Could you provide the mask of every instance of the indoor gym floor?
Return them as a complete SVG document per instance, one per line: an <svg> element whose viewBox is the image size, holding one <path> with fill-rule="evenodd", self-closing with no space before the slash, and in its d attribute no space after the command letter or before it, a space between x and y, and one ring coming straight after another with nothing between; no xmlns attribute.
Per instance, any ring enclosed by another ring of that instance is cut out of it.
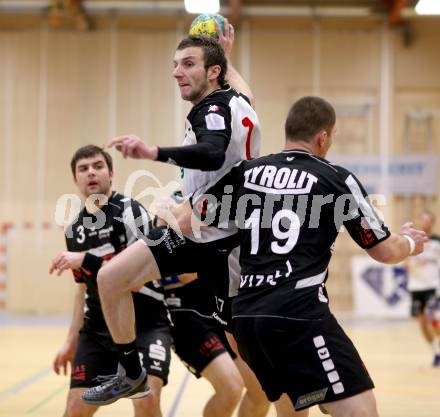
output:
<svg viewBox="0 0 440 417"><path fill-rule="evenodd" d="M431 353L428 345L424 343L414 321L358 321L344 320L342 324L358 348L376 384L376 392L381 417L440 417L440 368L431 368ZM9 417L29 416L38 417L61 417L64 410L66 394L68 389L68 377L55 375L51 368L53 357L64 341L67 330L67 319L48 319L12 316L6 313L0 313L0 417ZM203 406L212 389L203 379L197 380L185 370L177 357L173 355L169 382L162 393L162 407L163 417L200 417ZM122 400L114 404L101 408L96 415L103 417L132 416L130 401ZM310 417L322 416L317 407L312 407ZM275 411L271 409L269 416L275 416Z"/></svg>

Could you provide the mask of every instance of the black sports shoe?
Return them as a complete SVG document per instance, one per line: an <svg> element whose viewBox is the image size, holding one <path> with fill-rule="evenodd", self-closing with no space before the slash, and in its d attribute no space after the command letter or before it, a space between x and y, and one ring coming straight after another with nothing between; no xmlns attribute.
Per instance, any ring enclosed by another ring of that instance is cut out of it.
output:
<svg viewBox="0 0 440 417"><path fill-rule="evenodd" d="M90 388L81 395L82 400L88 404L93 405L106 405L114 402L121 398L128 398L132 399L141 398L148 395L150 392L150 388L147 384L147 378L148 376L146 370L143 368L140 376L135 380L128 378L123 367L119 364L117 374L97 378L98 381L103 381L100 385Z"/></svg>

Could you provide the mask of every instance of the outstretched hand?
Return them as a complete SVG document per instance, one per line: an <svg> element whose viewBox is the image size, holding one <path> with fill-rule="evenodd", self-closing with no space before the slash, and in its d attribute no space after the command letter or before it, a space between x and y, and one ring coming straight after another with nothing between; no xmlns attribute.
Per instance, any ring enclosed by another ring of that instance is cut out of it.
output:
<svg viewBox="0 0 440 417"><path fill-rule="evenodd" d="M156 160L158 155L158 148L155 146L149 146L144 143L140 138L132 134L128 134L130 135L125 135L114 138L107 144L108 148L114 147L120 152L121 152L124 158L143 159Z"/></svg>
<svg viewBox="0 0 440 417"><path fill-rule="evenodd" d="M235 31L233 25L229 23L225 17L224 26L224 34L222 31L220 25L216 20L215 23L216 31L218 36L218 40L224 51L226 57L229 61L232 50L234 42L235 36Z"/></svg>
<svg viewBox="0 0 440 417"><path fill-rule="evenodd" d="M52 261L51 266L49 272L51 274L57 270L58 277L64 270L71 269L76 269L80 268L84 259L85 254L82 252L77 252L61 251Z"/></svg>

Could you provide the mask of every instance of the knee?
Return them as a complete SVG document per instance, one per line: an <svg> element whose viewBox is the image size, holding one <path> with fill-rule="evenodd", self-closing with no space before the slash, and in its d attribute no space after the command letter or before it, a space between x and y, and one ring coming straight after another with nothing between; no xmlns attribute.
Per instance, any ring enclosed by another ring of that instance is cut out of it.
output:
<svg viewBox="0 0 440 417"><path fill-rule="evenodd" d="M262 389L258 387L258 389L254 388L250 389L249 388L246 390L246 394L251 401L256 405L260 405L264 406L269 403L269 402L265 393Z"/></svg>
<svg viewBox="0 0 440 417"><path fill-rule="evenodd" d="M230 389L230 396L235 399L233 400L239 401L241 397L244 386L243 380L239 375L238 377L232 378L230 382L230 386L229 391Z"/></svg>
<svg viewBox="0 0 440 417"><path fill-rule="evenodd" d="M103 265L99 270L97 276L97 282L98 288L100 293L104 292L111 291L111 289L115 287L115 283L109 270L108 265Z"/></svg>
<svg viewBox="0 0 440 417"><path fill-rule="evenodd" d="M221 389L218 393L222 398L222 402L226 407L230 408L234 408L239 401L240 401L244 385L242 380L240 376L236 377L232 377L223 385Z"/></svg>

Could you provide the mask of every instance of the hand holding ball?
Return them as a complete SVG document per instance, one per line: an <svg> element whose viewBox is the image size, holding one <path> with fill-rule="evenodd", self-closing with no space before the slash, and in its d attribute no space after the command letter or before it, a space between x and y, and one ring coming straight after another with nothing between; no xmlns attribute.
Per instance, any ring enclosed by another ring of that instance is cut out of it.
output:
<svg viewBox="0 0 440 417"><path fill-rule="evenodd" d="M214 15L206 14L201 14L194 19L190 27L189 34L192 35L204 35L212 37L218 39L215 22L217 22L221 29L223 34L225 30L225 18L218 14Z"/></svg>

